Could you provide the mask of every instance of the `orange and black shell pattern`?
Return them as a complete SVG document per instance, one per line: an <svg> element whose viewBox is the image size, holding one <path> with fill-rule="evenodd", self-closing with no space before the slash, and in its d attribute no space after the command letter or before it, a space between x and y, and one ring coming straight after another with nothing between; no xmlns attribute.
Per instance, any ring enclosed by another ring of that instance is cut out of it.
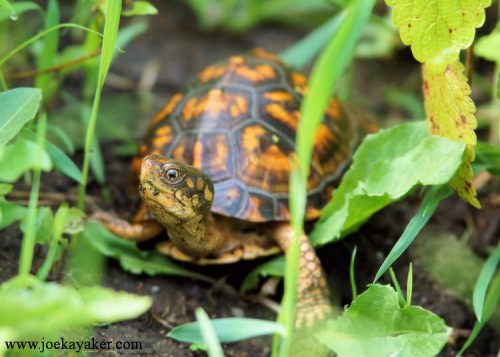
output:
<svg viewBox="0 0 500 357"><path fill-rule="evenodd" d="M216 190L211 212L253 222L276 221L288 220L289 175L291 170L301 101L307 90L305 75L288 67L276 56L259 48L246 55L235 56L206 68L192 81L185 92L174 95L152 120L144 142L140 149L140 158L153 152L182 161L200 169L210 177ZM333 183L339 176L349 160L358 136L355 123L350 119L336 100L332 99L315 137L308 186L307 220L317 218L321 209L330 197Z"/></svg>

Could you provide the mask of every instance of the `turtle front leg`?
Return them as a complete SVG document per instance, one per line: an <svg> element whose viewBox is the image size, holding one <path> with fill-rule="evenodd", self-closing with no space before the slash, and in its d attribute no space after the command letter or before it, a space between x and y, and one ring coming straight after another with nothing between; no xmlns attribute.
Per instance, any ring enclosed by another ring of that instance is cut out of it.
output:
<svg viewBox="0 0 500 357"><path fill-rule="evenodd" d="M140 242L154 238L164 231L166 229L159 223L152 219L142 221L135 219L133 223L127 221L107 212L101 211L93 214L91 218L100 222L109 230L115 234L125 239Z"/></svg>
<svg viewBox="0 0 500 357"><path fill-rule="evenodd" d="M333 312L330 300L330 293L325 274L323 270L320 262L307 236L302 234L299 241L300 256L299 259L299 271L297 285L297 299L295 323L297 328L311 327L316 323L324 319ZM272 233L273 237L282 250L286 252L293 238L293 229L289 223L284 223L276 226Z"/></svg>

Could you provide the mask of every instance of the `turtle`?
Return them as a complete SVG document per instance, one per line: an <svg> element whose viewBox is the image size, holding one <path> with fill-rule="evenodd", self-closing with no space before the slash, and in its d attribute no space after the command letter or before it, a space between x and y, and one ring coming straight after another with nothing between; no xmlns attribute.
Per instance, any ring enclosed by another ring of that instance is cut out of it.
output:
<svg viewBox="0 0 500 357"><path fill-rule="evenodd" d="M106 212L99 212L95 215L109 230L126 239L142 241L151 239L166 231L169 237L156 245L157 250L175 259L196 264L224 264L271 255L287 250L293 235L288 204L290 171L292 170L296 131L300 115L300 104L307 91L307 76L282 61L279 57L262 49L255 49L246 54L235 55L207 67L191 80L184 91L174 95L151 121L138 155L133 159L132 170L138 179L138 185L142 206L131 223ZM374 130L372 124L352 118L337 100L332 98L314 138L310 173L307 184L308 193L305 219L310 222L318 218L322 208L330 199L335 185L350 159L353 150L364 133ZM299 239L300 257L297 304L296 326L310 326L331 313L330 293L321 264L306 235L302 234Z"/></svg>

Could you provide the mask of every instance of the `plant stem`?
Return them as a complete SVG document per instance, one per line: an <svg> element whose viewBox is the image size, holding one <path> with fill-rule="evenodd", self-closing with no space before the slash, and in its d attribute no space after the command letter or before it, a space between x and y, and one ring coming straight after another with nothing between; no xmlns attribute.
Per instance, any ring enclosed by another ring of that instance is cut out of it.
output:
<svg viewBox="0 0 500 357"><path fill-rule="evenodd" d="M38 203L41 174L41 169L37 167L33 169L33 178L29 201L28 210L26 220L26 230L22 240L19 264L19 275L29 275L31 270L33 254L35 245L36 229L37 207ZM43 150L45 141L46 127L46 117L45 113L42 113L39 118L37 128L37 143Z"/></svg>

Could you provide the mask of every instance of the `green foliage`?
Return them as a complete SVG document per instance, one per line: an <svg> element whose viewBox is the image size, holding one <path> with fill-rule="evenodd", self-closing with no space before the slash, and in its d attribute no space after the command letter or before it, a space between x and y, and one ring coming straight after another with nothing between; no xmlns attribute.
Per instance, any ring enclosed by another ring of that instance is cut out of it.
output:
<svg viewBox="0 0 500 357"><path fill-rule="evenodd" d="M449 63L458 59L459 51L470 46L474 38L476 28L483 25L485 18L485 8L491 5L491 0L480 0L476 1L458 0L448 1L444 7L438 2L431 0L386 0L387 4L393 8L393 21L399 28L402 41L406 45L410 45L414 56L419 62L426 62L432 60L443 63Z"/></svg>
<svg viewBox="0 0 500 357"><path fill-rule="evenodd" d="M77 182L82 182L82 174L80 170L76 165L60 148L49 141L45 141L45 149L53 164L56 168L69 177L73 179ZM21 134L25 137L32 139L36 138L35 134L29 130L23 127Z"/></svg>
<svg viewBox="0 0 500 357"><path fill-rule="evenodd" d="M20 15L26 12L35 10L41 12L42 10L39 5L33 2L27 1L19 1L11 4L8 7L0 6L0 23L10 18L12 20L17 20ZM7 3L6 0L1 1Z"/></svg>
<svg viewBox="0 0 500 357"><path fill-rule="evenodd" d="M150 3L146 1L134 1L131 6L131 8L124 10L122 13L123 16L128 16L149 15L155 15L159 12L158 11L155 6Z"/></svg>
<svg viewBox="0 0 500 357"><path fill-rule="evenodd" d="M285 268L285 262L282 256L279 256L271 260L256 267L246 276L241 285L240 290L243 293L253 289L257 286L259 281L259 277L276 276L283 276Z"/></svg>
<svg viewBox="0 0 500 357"><path fill-rule="evenodd" d="M500 147L495 145L480 141L477 145L476 152L476 159L474 163L474 167L476 171L485 170L490 172L500 178Z"/></svg>
<svg viewBox="0 0 500 357"><path fill-rule="evenodd" d="M418 123L402 124L369 136L365 139L354 155L352 164L344 176L332 200L325 208L311 235L314 244L324 244L340 238L342 234L353 230L380 209L401 198L409 192L418 184L427 185L439 185L447 183L460 165L464 147L463 143L451 141L447 139L428 135L425 123Z"/></svg>
<svg viewBox="0 0 500 357"><path fill-rule="evenodd" d="M31 88L18 88L0 93L0 106L2 109L0 112L0 147L4 145L14 137L26 123L33 119L39 108L41 100L41 92L39 89Z"/></svg>
<svg viewBox="0 0 500 357"><path fill-rule="evenodd" d="M83 238L103 255L108 257L112 257L118 260L123 268L128 271L135 274L147 274L152 275L161 274L182 276L205 281L212 282L211 279L203 275L192 272L175 264L164 256L152 251L143 251L139 250L134 242L127 241L113 234L101 225L95 222L88 222L85 227L82 233Z"/></svg>
<svg viewBox="0 0 500 357"><path fill-rule="evenodd" d="M370 286L366 291L358 296L347 309L342 316L335 320L327 322L326 328L317 334L317 338L338 354L339 357L348 356L371 356L369 357L400 355L415 357L420 356L436 356L446 343L451 330L446 325L444 321L436 315L419 307L413 306L400 307L397 293L389 286L375 284Z"/></svg>
<svg viewBox="0 0 500 357"><path fill-rule="evenodd" d="M402 235L395 244L377 272L374 281L376 282L399 257L404 253L426 224L437 208L441 201L450 195L450 191L447 185L433 187L428 190L416 215L413 216Z"/></svg>
<svg viewBox="0 0 500 357"><path fill-rule="evenodd" d="M491 318L495 310L498 306L500 302L500 274L497 274L493 281L487 294L486 299L484 304L484 308L481 320L476 322L471 332L464 345L457 355L460 356L463 354L466 349L468 349L484 326Z"/></svg>
<svg viewBox="0 0 500 357"><path fill-rule="evenodd" d="M475 285L472 299L474 311L479 322L483 322L484 314L484 306L486 294L488 289L497 269L497 267L500 261L500 246L494 250L490 256L486 261L480 273Z"/></svg>
<svg viewBox="0 0 500 357"><path fill-rule="evenodd" d="M13 143L9 144L4 147L0 147L0 180L6 182L15 182L26 172L33 169L39 169L45 171L50 171L52 168L52 161L47 153L36 141L24 139L18 139Z"/></svg>
<svg viewBox="0 0 500 357"><path fill-rule="evenodd" d="M200 26L205 29L211 29L217 27L223 27L232 31L243 31L248 29L258 23L267 20L274 20L294 23L302 25L306 22L312 22L316 23L324 19L332 14L334 7L327 2L320 0L269 0L265 1L257 0L243 0L239 1L229 0L188 0L187 2L195 12Z"/></svg>
<svg viewBox="0 0 500 357"><path fill-rule="evenodd" d="M15 277L0 286L0 324L3 333L8 332L13 339L21 340L25 339L58 337L69 328L81 326L91 326L98 323L110 323L136 317L145 312L152 304L151 298L144 296L138 296L126 293L115 292L109 289L98 287L77 290L73 288L53 283L44 283L31 276Z"/></svg>
<svg viewBox="0 0 500 357"><path fill-rule="evenodd" d="M223 343L230 343L259 336L270 334L278 334L283 335L285 331L283 326L277 323L270 321L247 318L225 318L210 320L219 340ZM167 336L181 342L194 343L198 344L205 342L201 334L198 321L177 326L169 332Z"/></svg>
<svg viewBox="0 0 500 357"><path fill-rule="evenodd" d="M99 66L97 78L97 85L89 121L86 129L86 133L84 153L84 160L82 168L82 181L80 185L77 205L81 210L84 205L84 199L88 177L88 173L91 160L92 152L98 144L94 140L95 130L101 95L104 84L114 53L120 18L121 8L121 1L107 1L106 14Z"/></svg>
<svg viewBox="0 0 500 357"><path fill-rule="evenodd" d="M211 357L223 357L224 355L218 339L217 335L211 322L208 316L205 311L201 308L197 308L195 312L198 323L200 333L203 338L204 343L207 347L208 355Z"/></svg>
<svg viewBox="0 0 500 357"><path fill-rule="evenodd" d="M0 230L5 228L18 221L25 216L27 210L25 206L16 205L7 201L0 199Z"/></svg>
<svg viewBox="0 0 500 357"><path fill-rule="evenodd" d="M475 43L474 50L475 55L479 56L493 62L500 64L500 54L497 49L500 48L500 30L497 28L491 33L478 39L479 40Z"/></svg>
<svg viewBox="0 0 500 357"><path fill-rule="evenodd" d="M296 68L302 68L321 50L336 31L346 17L346 12L343 11L336 15L312 32L289 48L288 48L279 55L287 63Z"/></svg>
<svg viewBox="0 0 500 357"><path fill-rule="evenodd" d="M302 102L300 110L300 118L297 130L295 148L297 162L290 175L289 201L291 221L294 231L294 236L286 255L285 290L282 305L282 309L277 320L285 325L287 331L286 338L279 349L282 356L287 356L290 352L295 320L296 289L299 266L299 250L298 245L299 237L303 232L303 224L305 213L307 194L307 180L309 173L314 137L326 110L333 91L343 71L347 66L354 53L355 46L374 6L374 1L352 1L346 7L346 16L314 65L308 84L309 89ZM277 355L279 342L276 338L273 345L273 355Z"/></svg>

